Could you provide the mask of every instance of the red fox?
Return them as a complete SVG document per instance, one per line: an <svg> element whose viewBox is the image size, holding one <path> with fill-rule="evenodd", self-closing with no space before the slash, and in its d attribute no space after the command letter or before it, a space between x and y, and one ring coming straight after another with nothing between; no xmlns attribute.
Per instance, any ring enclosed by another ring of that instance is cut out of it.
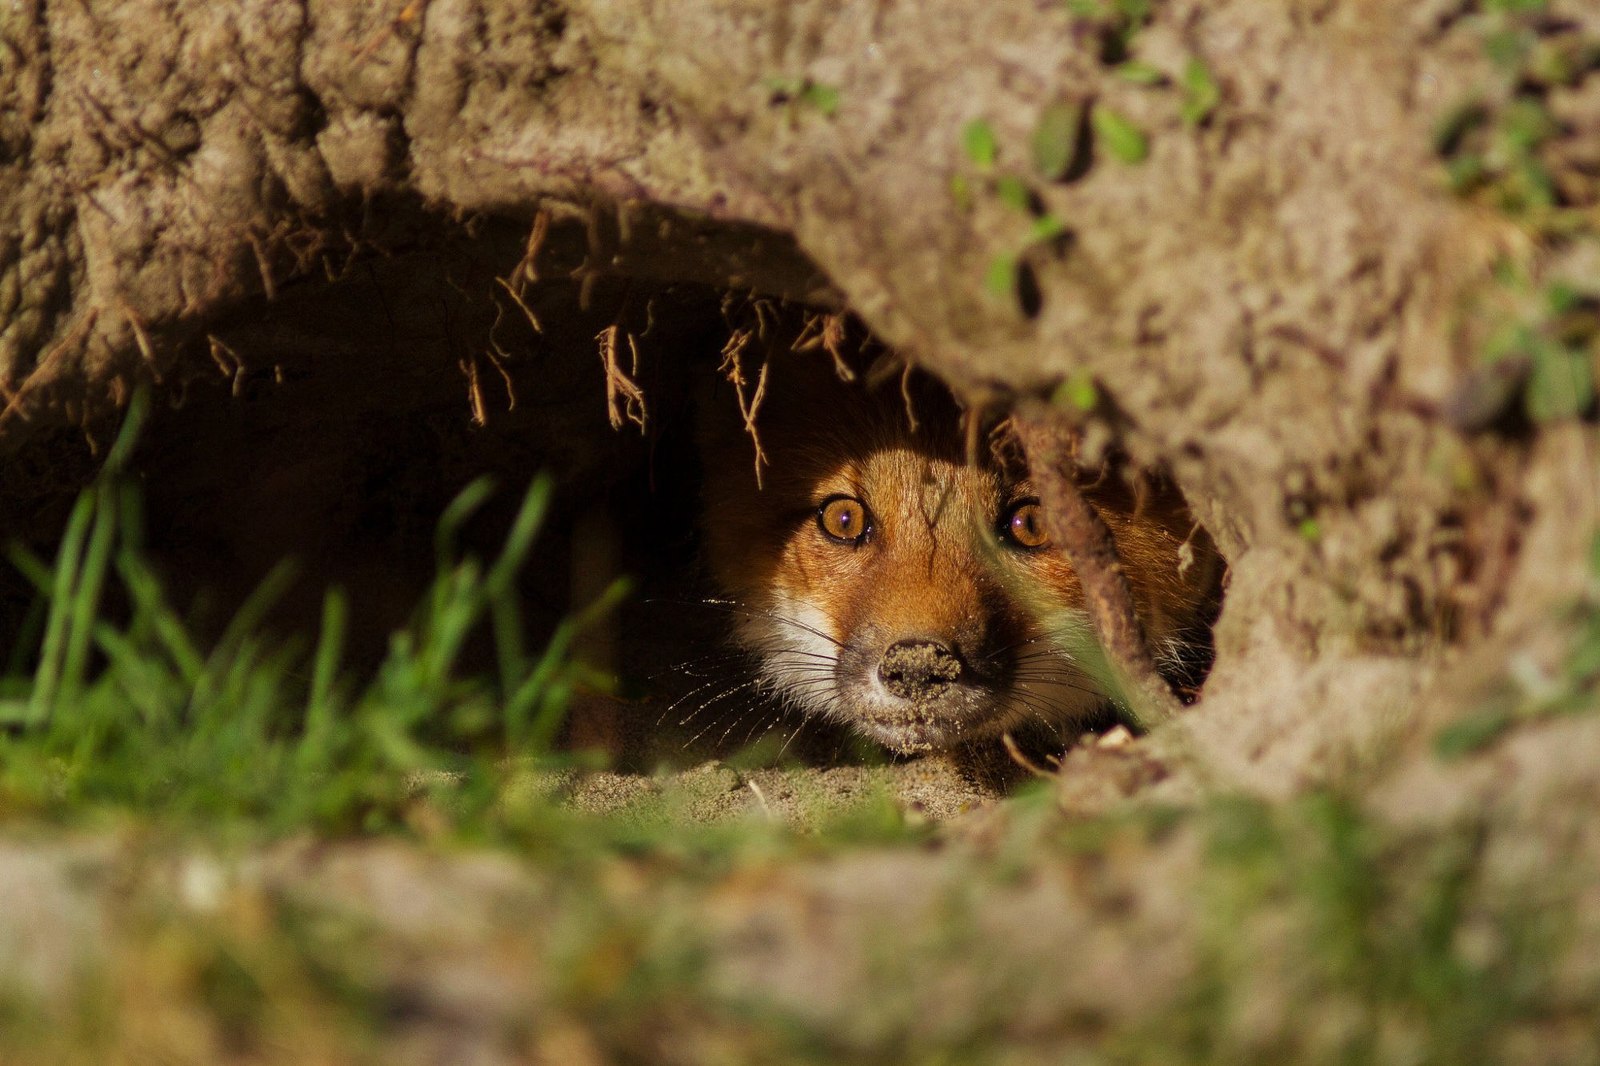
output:
<svg viewBox="0 0 1600 1066"><path fill-rule="evenodd" d="M1073 609L1083 602L1075 570L1048 540L1035 490L1024 467L985 444L970 463L960 409L948 391L929 378L896 375L878 388L839 379L849 371L823 353L773 346L763 400L749 421L729 418L705 432L704 533L709 570L729 599L737 642L755 658L762 685L804 712L842 723L902 755L963 747L1014 731L1058 733L1105 710L1108 697L1053 642L1038 616L1041 602ZM1114 476L1085 492L1109 522L1156 656L1177 667L1189 635L1201 631L1219 567L1218 556L1173 489L1156 489L1139 500ZM751 457L753 440L763 456L759 479ZM747 368L746 411L755 374Z"/></svg>

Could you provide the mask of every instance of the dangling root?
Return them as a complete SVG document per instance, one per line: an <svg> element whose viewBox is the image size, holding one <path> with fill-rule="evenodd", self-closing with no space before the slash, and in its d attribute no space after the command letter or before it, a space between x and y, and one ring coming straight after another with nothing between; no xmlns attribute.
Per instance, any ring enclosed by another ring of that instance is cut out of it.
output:
<svg viewBox="0 0 1600 1066"><path fill-rule="evenodd" d="M755 334L750 329L735 329L722 351L722 359L719 370L733 386L745 429L752 439L755 452L755 473L758 489L762 487L762 469L768 462L760 440L756 424L756 418L766 393L769 366L764 359L752 390L747 399L746 390L749 383L744 370L743 357Z"/></svg>
<svg viewBox="0 0 1600 1066"><path fill-rule="evenodd" d="M623 370L620 362L618 338L622 331L619 325L613 324L600 332L596 337L605 371L609 421L613 429L621 429L625 422L632 422L643 431L646 427L648 413L643 389ZM634 376L639 373L640 353L633 335L628 333L627 339L631 354L631 371Z"/></svg>

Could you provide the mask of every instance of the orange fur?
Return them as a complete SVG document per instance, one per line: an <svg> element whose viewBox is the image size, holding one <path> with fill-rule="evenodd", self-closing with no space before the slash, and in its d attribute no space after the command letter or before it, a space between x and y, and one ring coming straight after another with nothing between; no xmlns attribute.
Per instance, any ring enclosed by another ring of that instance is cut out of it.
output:
<svg viewBox="0 0 1600 1066"><path fill-rule="evenodd" d="M1082 603L1077 574L1048 544L1030 551L1001 528L1009 512L1035 495L1026 472L992 450L967 462L959 408L943 388L921 376L868 387L860 382L886 377L868 372L842 383L831 360L775 344L769 352L769 396L753 426L768 462L758 487L744 424L720 412L706 432L705 549L713 575L738 608L735 639L755 655L767 687L807 712L838 720L899 752L942 750L1033 726L1058 727L1080 722L1105 705L1105 695L1049 639L1038 618L1041 605L1075 610ZM1157 658L1196 624L1216 577L1216 554L1171 489L1138 494L1108 483L1088 492L1111 526ZM842 506L871 524L857 543L835 539L818 517L824 502L840 497L861 503ZM1180 567L1180 550L1187 540L1196 562Z"/></svg>

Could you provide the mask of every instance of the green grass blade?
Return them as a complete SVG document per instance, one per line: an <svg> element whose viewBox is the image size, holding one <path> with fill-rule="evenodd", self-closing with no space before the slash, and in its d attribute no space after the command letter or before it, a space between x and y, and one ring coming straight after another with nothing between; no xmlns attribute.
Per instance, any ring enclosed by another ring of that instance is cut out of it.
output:
<svg viewBox="0 0 1600 1066"><path fill-rule="evenodd" d="M491 620L501 683L500 690L502 698L509 698L516 688L526 668L525 639L520 605L513 594L503 594L494 597L491 603Z"/></svg>
<svg viewBox="0 0 1600 1066"><path fill-rule="evenodd" d="M306 733L308 737L322 736L335 709L333 705L333 692L343 651L348 615L348 601L341 589L333 588L325 594L319 636L314 656L312 677L307 703Z"/></svg>
<svg viewBox="0 0 1600 1066"><path fill-rule="evenodd" d="M115 487L106 481L96 491L97 499L92 530L73 598L61 678L61 696L64 703L72 702L86 685L89 659L94 627L106 578L111 567L118 522Z"/></svg>
<svg viewBox="0 0 1600 1066"><path fill-rule="evenodd" d="M579 634L613 610L632 589L628 579L617 579L586 608L557 626L538 664L507 702L504 712L508 742L513 749L526 748L535 753L543 753L559 725L560 715L565 709L565 698L558 701L548 699L548 692L559 684L559 672L565 665L573 642Z"/></svg>
<svg viewBox="0 0 1600 1066"><path fill-rule="evenodd" d="M228 665L229 660L241 656L243 645L258 633L266 617L282 599L298 575L299 566L290 559L277 564L243 602L228 623L207 661L208 672L217 672Z"/></svg>
<svg viewBox="0 0 1600 1066"><path fill-rule="evenodd" d="M48 719L53 708L63 664L64 647L71 621L73 595L77 585L84 547L94 515L95 495L91 492L81 493L71 512L57 557L50 597L50 609L29 705L28 721L36 725Z"/></svg>
<svg viewBox="0 0 1600 1066"><path fill-rule="evenodd" d="M8 681L24 681L28 665L28 659L42 637L48 613L48 600L41 596L33 600L24 616L0 679ZM31 690L31 681L27 685Z"/></svg>
<svg viewBox="0 0 1600 1066"><path fill-rule="evenodd" d="M493 480L483 476L471 482L454 498L441 514L435 536L436 570L441 574L449 570L456 554L456 541L461 528L470 517L479 510L493 492Z"/></svg>
<svg viewBox="0 0 1600 1066"><path fill-rule="evenodd" d="M140 554L143 550L144 515L143 502L138 485L134 483L121 485L117 500L119 511L119 541L124 549Z"/></svg>
<svg viewBox="0 0 1600 1066"><path fill-rule="evenodd" d="M423 683L428 690L437 692L447 683L468 635L482 617L487 605L476 563L468 560L436 580L431 617L426 620L416 654L422 669Z"/></svg>
<svg viewBox="0 0 1600 1066"><path fill-rule="evenodd" d="M129 402L116 438L108 452L102 468L101 480L108 480L125 471L150 410L149 389L141 387L135 391Z"/></svg>
<svg viewBox="0 0 1600 1066"><path fill-rule="evenodd" d="M107 674L127 705L141 712L141 727L158 736L176 720L175 713L187 697L188 689L180 676L165 669L165 665L152 655L148 649L106 623L97 623L94 628L95 643L107 661Z"/></svg>
<svg viewBox="0 0 1600 1066"><path fill-rule="evenodd" d="M40 595L48 599L55 585L55 573L52 567L24 545L17 543L10 546L7 554L9 559L26 580L32 585Z"/></svg>
<svg viewBox="0 0 1600 1066"><path fill-rule="evenodd" d="M486 577L486 584L495 592L505 591L525 563L548 511L553 485L549 477L541 475L533 481L520 507L500 556Z"/></svg>
<svg viewBox="0 0 1600 1066"><path fill-rule="evenodd" d="M167 604L158 578L136 553L126 549L118 554L116 565L117 571L134 604L133 629L149 629L169 657L188 688L196 686L205 671L205 658L187 632L183 623Z"/></svg>

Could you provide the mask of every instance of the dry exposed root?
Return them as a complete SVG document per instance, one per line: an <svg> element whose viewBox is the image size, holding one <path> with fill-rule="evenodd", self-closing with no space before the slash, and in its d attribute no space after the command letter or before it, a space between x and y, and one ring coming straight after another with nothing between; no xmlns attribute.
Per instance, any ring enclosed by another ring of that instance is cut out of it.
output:
<svg viewBox="0 0 1600 1066"><path fill-rule="evenodd" d="M635 423L642 431L646 428L648 413L644 392L635 379L639 372L640 354L636 340L631 333L625 334L631 355L631 375L623 370L620 359L618 339L622 332L620 325L613 324L600 332L596 338L606 375L607 408L612 429L620 429L627 422Z"/></svg>
<svg viewBox="0 0 1600 1066"><path fill-rule="evenodd" d="M1174 718L1182 705L1159 672L1134 606L1133 595L1110 529L1082 494L1070 470L1071 438L1061 426L1036 418L1016 418L1012 424L1027 454L1032 475L1039 490L1047 531L1076 569L1093 627L1114 669L1119 675L1135 722L1147 727Z"/></svg>
<svg viewBox="0 0 1600 1066"><path fill-rule="evenodd" d="M768 365L764 359L752 389L747 396L750 383L746 374L743 359L756 333L749 329L735 329L723 349L719 370L733 386L745 429L751 438L755 453L755 473L758 489L762 486L762 469L768 462L760 440L756 424L756 417L765 398L768 379Z"/></svg>

